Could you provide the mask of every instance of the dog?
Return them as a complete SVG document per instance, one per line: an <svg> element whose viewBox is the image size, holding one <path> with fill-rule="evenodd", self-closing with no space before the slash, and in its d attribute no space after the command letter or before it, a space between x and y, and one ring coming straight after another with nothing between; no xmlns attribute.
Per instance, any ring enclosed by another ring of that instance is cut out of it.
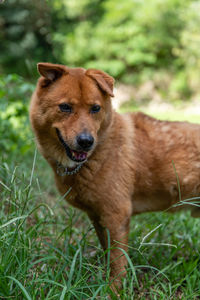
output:
<svg viewBox="0 0 200 300"><path fill-rule="evenodd" d="M31 100L30 111L30 119L39 150L53 169L57 187L62 196L71 189L66 199L70 204L86 212L93 224L103 249L108 248L108 230L110 238L110 258L111 278L116 286L120 286L121 280L126 273L127 259L122 250L127 251L129 226L131 216L145 212L160 211L167 210L172 212L185 207L193 207L192 216L200 216L200 210L197 206L186 205L177 205L180 201L200 195L200 125L192 124L185 122L175 122L161 121L139 112L134 113L120 114L112 109L111 99L113 94L114 79L106 73L96 69L70 68L63 65L47 63L38 63L38 70L41 76Z"/></svg>

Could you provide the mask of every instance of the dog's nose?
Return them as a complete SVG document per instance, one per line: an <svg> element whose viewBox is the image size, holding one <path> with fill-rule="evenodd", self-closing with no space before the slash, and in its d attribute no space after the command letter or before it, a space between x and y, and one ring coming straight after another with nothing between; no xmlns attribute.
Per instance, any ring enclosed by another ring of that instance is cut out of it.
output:
<svg viewBox="0 0 200 300"><path fill-rule="evenodd" d="M85 133L81 133L81 134L77 136L77 142L80 147L84 150L89 150L92 146L94 142L94 140L93 136L89 135L91 134Z"/></svg>

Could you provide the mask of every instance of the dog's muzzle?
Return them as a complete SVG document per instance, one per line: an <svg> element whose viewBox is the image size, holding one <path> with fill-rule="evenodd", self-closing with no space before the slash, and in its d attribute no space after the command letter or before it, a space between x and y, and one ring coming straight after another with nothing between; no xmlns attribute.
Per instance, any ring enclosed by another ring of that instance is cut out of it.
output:
<svg viewBox="0 0 200 300"><path fill-rule="evenodd" d="M56 128L56 132L59 140L65 149L67 156L72 160L76 162L81 163L87 160L88 152L91 149L94 142L94 138L93 137L89 135L84 133L77 136L77 144L79 149L78 150L74 150L70 148L64 140L59 130L59 129Z"/></svg>

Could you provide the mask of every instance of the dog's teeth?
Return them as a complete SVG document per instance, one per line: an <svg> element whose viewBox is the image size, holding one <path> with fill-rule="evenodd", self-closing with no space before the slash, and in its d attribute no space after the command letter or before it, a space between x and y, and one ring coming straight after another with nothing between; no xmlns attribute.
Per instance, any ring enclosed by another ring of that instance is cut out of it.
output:
<svg viewBox="0 0 200 300"><path fill-rule="evenodd" d="M72 158L76 159L77 160L85 160L87 156L87 154L83 152L77 152L73 150L71 150L71 154Z"/></svg>

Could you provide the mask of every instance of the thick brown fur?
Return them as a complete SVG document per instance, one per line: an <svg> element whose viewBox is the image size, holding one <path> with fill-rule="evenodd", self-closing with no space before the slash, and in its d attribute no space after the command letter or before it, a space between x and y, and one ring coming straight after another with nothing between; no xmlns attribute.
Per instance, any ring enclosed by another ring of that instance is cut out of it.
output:
<svg viewBox="0 0 200 300"><path fill-rule="evenodd" d="M107 247L107 229L109 230L112 248L111 253L111 278L124 275L127 262L125 257L119 248L127 249L130 216L145 212L167 210L174 211L181 207L175 205L180 199L178 181L180 185L181 200L200 195L200 125L183 122L174 122L160 121L139 112L120 115L112 109L110 96L113 96L113 88L114 80L104 72L97 70L77 68L72 69L65 66L46 63L41 63L37 66L42 76L39 80L31 101L30 118L39 149L53 169L57 188L63 196L71 188L70 194L65 199L72 205L86 212L94 225L96 231L103 248ZM94 138L94 145L88 153L88 158L77 174L61 176L57 174L57 161L66 167L74 169L77 165L67 157L66 152L56 133L56 127L60 131L65 142L73 149L76 145L75 141L77 136L84 130L90 133ZM73 109L70 113L60 111L58 104L65 102L71 105ZM91 114L90 107L95 104L101 105L101 110L95 114ZM192 213L199 215L198 208Z"/></svg>

